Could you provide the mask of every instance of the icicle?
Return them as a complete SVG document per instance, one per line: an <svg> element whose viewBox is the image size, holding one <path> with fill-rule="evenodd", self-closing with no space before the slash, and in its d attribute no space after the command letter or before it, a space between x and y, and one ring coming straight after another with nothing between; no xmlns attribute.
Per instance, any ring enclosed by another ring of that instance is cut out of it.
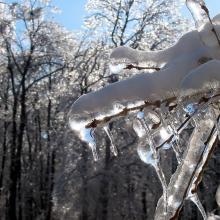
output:
<svg viewBox="0 0 220 220"><path fill-rule="evenodd" d="M174 137L172 141L171 146L175 154L176 158L179 164L181 161L181 155L180 157L181 151L179 141L180 140L179 133L174 126L171 126L171 129L172 127Z"/></svg>
<svg viewBox="0 0 220 220"><path fill-rule="evenodd" d="M180 155L181 152L179 144L179 133L177 130L175 122L177 116L179 118L178 125L181 120L182 114L179 116L178 114L173 117L170 112L169 108L168 108L165 106L164 105L162 109L163 113L160 114L162 123L166 126L167 135L166 136L167 140L172 134L173 136L173 137L169 145L173 150L175 154L176 158L179 164L181 162ZM166 150L167 148L167 143L163 145L162 148ZM163 115L164 114L168 115L167 116L166 120ZM177 110L178 112L178 107Z"/></svg>
<svg viewBox="0 0 220 220"><path fill-rule="evenodd" d="M211 140L210 140L209 144L206 145L203 152L203 157L200 163L197 165L195 175L194 173L194 178L190 188L188 191L187 195L187 199L189 199L196 205L204 219L205 220L207 219L207 215L204 209L200 200L199 199L198 195L195 191L196 188L198 183L196 183L196 179L197 179L200 174L201 176L202 169L204 169L204 165L211 150L208 148L212 148L213 144L211 144L215 138L218 132L217 125L217 121L218 123L216 116L213 106L208 106L210 107L203 112L205 112L204 119L207 120L211 120L215 125L215 132L212 136ZM195 165L193 164L191 164L192 169L194 169ZM198 125L196 125L196 129L197 127ZM196 120L198 121L198 119ZM198 124L198 122L196 123Z"/></svg>
<svg viewBox="0 0 220 220"><path fill-rule="evenodd" d="M108 124L103 127L103 128L110 140L111 144L110 148L112 153L115 155L113 156L118 156L118 150L114 143L113 138L113 137L109 128L109 124Z"/></svg>
<svg viewBox="0 0 220 220"><path fill-rule="evenodd" d="M171 146L174 152L178 163L182 162L181 161L181 155L180 157L181 151L179 141L180 137L179 139L179 133L176 128L173 122L171 120L170 125L170 126L173 132L173 136L174 134L172 141Z"/></svg>
<svg viewBox="0 0 220 220"><path fill-rule="evenodd" d="M86 142L89 146L91 148L94 160L95 161L99 160L98 159L97 149L95 140L94 135L94 129L88 128L90 129L84 129L84 132L83 130L81 135L83 136L82 140Z"/></svg>
<svg viewBox="0 0 220 220"><path fill-rule="evenodd" d="M148 148L143 149L139 148L140 149L142 154L140 155L145 157L143 158L149 163L153 165L160 181L163 189L163 193L164 203L167 204L167 185L166 181L165 176L162 169L160 165L159 156L159 155L156 149L156 145L154 139L154 138L150 132L150 130L146 123L145 124L144 115L145 117L144 112L140 111L139 113L138 111L137 117L144 129L146 133L146 140L147 146L149 146L149 151ZM143 157L139 157L141 158Z"/></svg>
<svg viewBox="0 0 220 220"><path fill-rule="evenodd" d="M138 118L146 133L147 141L147 143L149 143L151 150L156 160L157 159L158 159L156 148L156 145L155 145L153 136L151 135L149 127L145 124L144 116L144 112L141 111L137 113L137 118Z"/></svg>
<svg viewBox="0 0 220 220"><path fill-rule="evenodd" d="M182 105L177 102L176 105L177 105L176 110L176 114L173 116L170 111L168 107L168 109L166 108L164 109L167 109L166 112L168 116L167 123L170 128L171 132L173 135L173 137L170 144L176 157L178 163L182 162L181 161L181 150L179 142L180 139L179 134L182 132L177 130L177 126L182 123L183 109L181 107ZM178 119L178 122L176 122L176 119ZM162 118L164 120L163 116ZM160 115L162 116L164 115Z"/></svg>
<svg viewBox="0 0 220 220"><path fill-rule="evenodd" d="M137 120L136 118L133 122L133 128L139 138L137 149L137 152L139 157L144 163L149 164L153 166L155 166L155 160L154 158L149 144L147 140L146 142L147 136L147 135L146 131L143 126L141 122L141 120L144 120L144 113L145 112L141 111L137 113Z"/></svg>
<svg viewBox="0 0 220 220"><path fill-rule="evenodd" d="M206 163L209 156L212 151L214 142L215 142L216 132L213 135L212 131L214 124L213 120L204 117L204 119L200 120L191 137L188 144L184 154L183 159L172 176L170 180L169 184L167 188L168 201L167 210L167 215L164 214L166 206L165 206L163 197L161 197L158 203L155 216L155 219L161 220L168 219L172 219L174 216L177 217L179 212L181 209L183 203L187 196L186 192L190 190L196 191L195 185L197 187L198 184ZM210 136L210 139L206 146L204 144ZM169 203L170 200L173 203Z"/></svg>
<svg viewBox="0 0 220 220"><path fill-rule="evenodd" d="M145 136L146 134L145 130L142 125L140 121L136 119L133 121L133 128L138 137L141 138Z"/></svg>
<svg viewBox="0 0 220 220"><path fill-rule="evenodd" d="M179 143L175 140L175 141L171 143L171 148L172 146L173 151L175 154L178 164L180 164L182 160L181 158L180 151Z"/></svg>
<svg viewBox="0 0 220 220"><path fill-rule="evenodd" d="M91 148L94 160L95 161L99 160L98 159L98 155L97 151L96 142L94 136L94 128L85 128L86 122L78 122L70 119L69 123L71 128L71 129L75 130L78 134L81 140L87 143L89 146Z"/></svg>
<svg viewBox="0 0 220 220"><path fill-rule="evenodd" d="M203 218L203 220L207 220L207 215L203 206L199 198L197 193L189 193L191 194L187 196L187 199L189 199L196 205L200 212Z"/></svg>
<svg viewBox="0 0 220 220"><path fill-rule="evenodd" d="M220 207L220 184L217 189L215 199L216 197L216 201L219 207Z"/></svg>

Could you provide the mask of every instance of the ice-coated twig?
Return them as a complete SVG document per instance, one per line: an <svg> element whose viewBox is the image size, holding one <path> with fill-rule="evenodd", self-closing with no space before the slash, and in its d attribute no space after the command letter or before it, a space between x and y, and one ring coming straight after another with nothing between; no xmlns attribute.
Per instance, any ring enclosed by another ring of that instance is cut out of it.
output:
<svg viewBox="0 0 220 220"><path fill-rule="evenodd" d="M211 33L212 31L220 47L220 39L214 25L213 24L211 19L210 16L208 8L206 6L205 2L202 0L186 0L186 4L191 13L193 17L195 22L198 29L199 31L204 25L209 23L211 27ZM204 43L208 43L207 42L203 36L201 36L201 37L204 42ZM200 34L202 35L202 33Z"/></svg>
<svg viewBox="0 0 220 220"><path fill-rule="evenodd" d="M206 6L204 1L202 0L186 0L186 4L188 8L191 13L194 20L196 24L197 28L201 28L201 26L205 25L208 21L209 23L209 12Z"/></svg>
<svg viewBox="0 0 220 220"><path fill-rule="evenodd" d="M160 105L160 101L150 102L145 101L140 104L135 105L135 106L123 108L123 109L115 114L109 115L100 119L93 119L93 120L84 126L87 128L92 128L96 127L100 124L104 124L109 122L114 119L119 117L128 115L130 112L139 111L145 108L150 107L154 108L155 107L159 107Z"/></svg>
<svg viewBox="0 0 220 220"><path fill-rule="evenodd" d="M165 112L166 116L167 114L167 119L164 118L163 113L160 113L161 120L165 127L170 127L173 133L172 138L170 141L171 145L172 148L175 154L176 158L179 164L181 162L181 158L180 153L181 152L179 144L179 135L178 130L177 130L170 112L168 108L168 111L167 108L163 108ZM178 105L174 106L177 107L177 106Z"/></svg>
<svg viewBox="0 0 220 220"><path fill-rule="evenodd" d="M198 185L200 182L202 177L203 171L204 173L204 168L209 158L210 158L214 148L216 145L215 143L217 142L218 130L216 122L216 120L218 124L219 120L219 117L214 117L213 120L215 125L211 132L211 133L208 139L205 144L206 144L206 148L204 150L203 156L197 168L189 191L188 194L189 200L190 198L192 202L193 201L200 211L202 215L204 220L208 219L207 218L207 215L196 192ZM213 110L211 105L210 108L210 113L213 114Z"/></svg>
<svg viewBox="0 0 220 220"><path fill-rule="evenodd" d="M167 185L165 176L160 164L160 160L158 152L156 149L156 145L152 136L151 135L150 130L148 126L145 122L144 118L144 114L137 118L139 119L147 135L147 140L145 141L149 144L152 154L153 154L153 158L155 162L153 164L154 167L158 177L160 181L162 186L163 192L164 203L167 204ZM166 212L166 209L165 210Z"/></svg>
<svg viewBox="0 0 220 220"><path fill-rule="evenodd" d="M101 124L105 124L117 118L128 115L130 113L135 111L139 111L145 108L160 108L162 104L166 103L166 105L170 105L168 104L177 99L175 98L177 97L172 97L168 99L164 99L163 101L148 102L149 101L139 102L142 104L133 105L132 107L128 107L124 108L120 111L116 113L110 114L107 116L102 117L104 118L99 119L93 118L95 119L91 119L91 121L86 124L85 125L86 128L94 128ZM203 98L205 99L198 102L207 102L213 98L217 97L217 99L220 95L220 93L219 93L214 96L216 97ZM183 125L187 125L187 123L183 123ZM179 129L177 131L179 134ZM173 136L172 137L173 139Z"/></svg>
<svg viewBox="0 0 220 220"><path fill-rule="evenodd" d="M177 169L171 178L167 191L168 200L167 211L167 215L164 215L164 210L163 197L158 202L155 217L156 220L173 219L177 219L180 211L183 205L184 200L186 199L189 192L195 193L198 185L201 180L202 174L207 161L211 155L216 142L217 133L214 126L214 121L209 118L199 121L198 127L196 127L192 135L187 148L184 154L182 162L178 165Z"/></svg>
<svg viewBox="0 0 220 220"><path fill-rule="evenodd" d="M220 97L220 93L217 94L211 97L207 98L203 97L199 100L198 101L199 104L198 109L197 109L190 115L188 115L188 116L183 122L177 129L178 136L183 130L184 130L191 121L196 114L200 111L202 111L207 108L208 108L208 106L216 102L218 102L218 100ZM157 149L160 149L164 144L169 143L170 143L175 136L175 134L172 134L168 139L164 141L161 145L157 146Z"/></svg>

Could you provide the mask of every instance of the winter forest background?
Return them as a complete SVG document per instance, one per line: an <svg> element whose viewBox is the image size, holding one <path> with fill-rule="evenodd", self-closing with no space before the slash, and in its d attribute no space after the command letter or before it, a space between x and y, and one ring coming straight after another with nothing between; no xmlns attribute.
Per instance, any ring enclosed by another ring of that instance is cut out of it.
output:
<svg viewBox="0 0 220 220"><path fill-rule="evenodd" d="M70 31L53 20L54 13L58 13L59 9L49 0L22 0L18 1L0 1L0 145L0 220L51 220L109 220L138 220L153 219L157 202L162 193L162 188L154 170L139 159L136 150L138 140L129 119L121 119L111 124L111 130L120 153L117 158L110 152L110 142L106 135L101 129L96 132L96 137L99 147L99 160L94 162L91 151L86 144L81 141L74 132L70 130L68 123L68 112L72 104L79 96L137 73L138 69L126 70L120 75L112 74L109 69L109 54L113 48L125 45L135 49L144 50L160 50L171 46L186 32L194 28L193 21L185 18L181 13L182 1L178 0L88 0L86 7L88 15L81 30ZM219 215L220 211L215 197L220 180L220 150L218 146L209 162L198 190L199 197L207 213ZM169 178L176 168L177 162L172 150L162 151L161 161L166 175ZM179 218L189 220L202 219L201 215L192 202L186 201Z"/></svg>

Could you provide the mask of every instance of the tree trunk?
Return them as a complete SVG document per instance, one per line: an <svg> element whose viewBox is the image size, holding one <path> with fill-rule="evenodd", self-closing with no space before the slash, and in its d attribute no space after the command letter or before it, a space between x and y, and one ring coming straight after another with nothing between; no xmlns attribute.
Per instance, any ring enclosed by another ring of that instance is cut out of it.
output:
<svg viewBox="0 0 220 220"><path fill-rule="evenodd" d="M110 143L109 139L106 139L105 156L105 167L104 165L103 175L100 184L100 191L98 204L100 207L100 216L98 216L98 219L102 220L106 220L108 217L108 211L109 193L109 184L110 180L109 176L110 160Z"/></svg>
<svg viewBox="0 0 220 220"><path fill-rule="evenodd" d="M87 145L83 144L82 147L82 159L81 163L82 163L81 167L82 179L82 188L81 199L82 197L81 206L82 204L80 220L88 220L88 201L87 197L88 193L88 188L87 171L87 166L88 158Z"/></svg>
<svg viewBox="0 0 220 220"><path fill-rule="evenodd" d="M11 151L11 155L10 174L9 193L8 206L6 218L8 220L16 220L16 197L17 189L16 191L17 184L17 180L16 161L16 155L17 131L17 125L16 121L17 111L17 97L14 97L13 113L12 118L12 132Z"/></svg>

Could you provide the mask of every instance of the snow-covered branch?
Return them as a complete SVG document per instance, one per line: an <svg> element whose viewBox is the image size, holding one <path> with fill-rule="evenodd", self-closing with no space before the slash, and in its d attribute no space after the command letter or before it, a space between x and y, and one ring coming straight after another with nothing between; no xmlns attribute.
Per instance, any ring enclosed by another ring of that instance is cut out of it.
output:
<svg viewBox="0 0 220 220"><path fill-rule="evenodd" d="M88 143L96 160L98 159L94 131L96 127L103 127L109 138L112 146L114 146L111 132L108 128L108 124L120 117L132 116L134 120L133 127L139 139L137 150L141 160L154 168L163 188L163 194L158 202L155 216L155 220L177 219L185 200L189 199L194 202L200 211L204 219L208 218L197 195L197 187L201 180L204 169L218 141L219 127L219 106L220 76L219 72L220 66L220 17L210 18L208 10L203 0L187 0L186 3L196 23L197 29L187 33L174 45L167 49L159 51L141 51L122 46L114 49L110 56L111 60L110 68L113 73L118 73L125 69L131 71L135 69L139 71L139 74L127 79L109 85L101 89L82 96L75 101L69 113L69 123L71 128L77 132L82 140ZM161 149L165 149L171 146L177 158L178 165L168 184L162 167L159 154ZM192 130L189 141L180 146L181 133L190 126ZM112 148L113 153L117 155L116 148Z"/></svg>

